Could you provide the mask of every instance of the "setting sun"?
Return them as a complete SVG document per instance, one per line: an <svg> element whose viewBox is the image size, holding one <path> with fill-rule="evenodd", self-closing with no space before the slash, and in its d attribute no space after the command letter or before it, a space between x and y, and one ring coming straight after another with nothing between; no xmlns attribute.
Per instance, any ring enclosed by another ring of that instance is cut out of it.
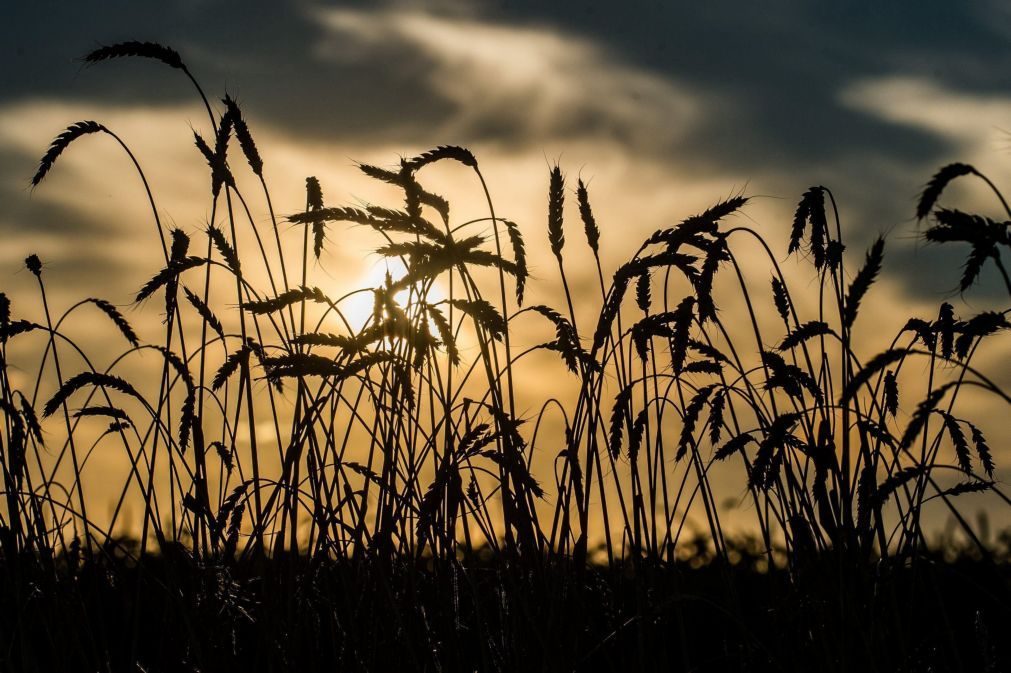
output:
<svg viewBox="0 0 1011 673"><path fill-rule="evenodd" d="M385 287L388 278L395 281L403 277L407 272L407 268L399 258L386 258L378 261L371 265L366 272L350 283L352 287L362 288L337 303L341 312L354 332L360 331L374 317L375 301L372 289ZM421 285L415 285L413 289L400 290L393 295L394 300L401 306L407 306L413 301L421 300L430 304L437 304L447 299L437 280L427 284L427 291L422 298L417 296Z"/></svg>

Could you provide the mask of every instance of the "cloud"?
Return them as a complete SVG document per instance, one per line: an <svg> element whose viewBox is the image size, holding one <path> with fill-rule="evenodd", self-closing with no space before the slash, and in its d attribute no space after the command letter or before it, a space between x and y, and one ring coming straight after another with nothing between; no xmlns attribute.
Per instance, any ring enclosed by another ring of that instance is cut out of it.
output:
<svg viewBox="0 0 1011 673"><path fill-rule="evenodd" d="M415 52L426 67L417 73L428 91L449 103L448 113L428 131L432 136L483 139L529 147L566 138L591 138L597 141L625 143L631 147L671 148L694 129L708 104L705 96L680 85L672 78L658 76L629 65L591 40L543 27L499 24L467 18L437 16L410 9L392 9L376 11L334 9L317 11L317 18L330 34L318 42L314 52L321 58L340 62L388 50L392 43ZM411 116L410 105L401 112Z"/></svg>
<svg viewBox="0 0 1011 673"><path fill-rule="evenodd" d="M926 78L895 75L884 77L856 80L840 92L840 100L843 104L886 121L926 131L955 144L960 151L977 152L984 149L992 152L994 145L991 140L999 133L1005 143L1004 148L1011 147L1011 133L998 129L1011 127L1011 97L1003 95L961 92ZM993 131L987 135L986 129Z"/></svg>

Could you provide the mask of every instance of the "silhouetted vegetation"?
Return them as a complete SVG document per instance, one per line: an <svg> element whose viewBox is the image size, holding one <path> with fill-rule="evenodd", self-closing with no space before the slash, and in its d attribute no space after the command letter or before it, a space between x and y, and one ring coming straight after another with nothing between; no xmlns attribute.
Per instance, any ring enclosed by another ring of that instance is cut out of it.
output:
<svg viewBox="0 0 1011 673"><path fill-rule="evenodd" d="M799 201L788 242L771 241L738 216L749 200L740 194L647 237L632 257L610 272L599 254L608 225L597 222L582 179L571 193L560 165L549 171L546 232L519 226L497 212L475 155L461 147L441 146L388 168L360 164L365 175L397 188L403 201L391 205L329 206L318 179L308 177L304 209L276 217L258 147L235 99L212 105L175 50L133 41L98 49L84 58L89 65L125 57L153 59L187 75L204 103L212 135L193 138L209 173L209 225L200 239L164 225L139 161L115 132L95 121L76 122L55 138L31 183L38 189L73 142L88 133L109 136L128 154L145 187L165 263L134 296L164 312L163 332L153 343L141 338L117 306L93 297L60 312L47 299L43 265L33 254L25 265L38 278L39 318L24 318L0 294L0 410L3 420L2 668L13 670L757 670L999 670L1009 661L1001 635L1011 627L1009 534L993 535L958 502L969 493L1006 505L985 431L1001 421L974 417L966 396L1011 400L973 361L979 345L1009 327L1006 310L959 318L948 302L889 336L863 318L887 254L883 237L872 244L858 266L847 253L834 194L824 186L808 188ZM1011 287L1002 262L1011 224L937 205L952 179L984 179L1011 219L1001 192L972 166L952 163L930 180L916 208L926 241L971 245L960 286L967 292L990 263ZM391 271L380 285L335 294L309 282L321 254L346 227L371 228ZM487 214L458 223L446 199L421 184L428 166L452 163L486 200ZM565 294L558 307L525 304L529 253L546 236ZM121 337L126 349L108 365L91 360L65 327L84 320ZM572 385L573 395L532 401L524 367L544 368L547 354ZM94 451L122 451L125 477L95 486L88 466ZM574 263L595 269L598 287L577 297L567 270ZM810 263L798 294L779 265L784 252ZM256 216L236 174L249 170L270 222ZM954 523L943 539L923 525L924 507L934 507ZM89 515L97 488L116 503L108 522ZM516 347L518 326L548 335L540 346ZM375 306L362 324L346 308L364 293ZM8 374L15 367L36 377L23 389ZM23 342L41 357L34 365L17 359ZM137 374L154 355L159 367L154 377ZM576 306L599 305L593 325ZM575 214L586 241L570 240ZM128 511L141 519L123 533Z"/></svg>

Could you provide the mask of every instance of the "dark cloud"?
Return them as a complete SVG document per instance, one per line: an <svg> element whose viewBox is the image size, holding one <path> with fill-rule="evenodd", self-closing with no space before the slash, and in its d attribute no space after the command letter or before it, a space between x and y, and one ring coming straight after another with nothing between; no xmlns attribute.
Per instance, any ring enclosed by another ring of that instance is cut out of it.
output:
<svg viewBox="0 0 1011 673"><path fill-rule="evenodd" d="M876 4L867 2L813 3L799 1L683 3L502 0L441 12L513 26L546 27L563 34L587 38L606 47L615 57L703 93L719 94L727 102L695 134L688 150L715 161L760 168L770 161L808 163L857 149L887 147L893 156L915 160L942 154L946 146L924 134L901 129L840 105L837 91L852 79L900 72L931 77L952 86L979 91L1006 90L1011 76L1005 38L974 3L929 2ZM451 112L450 103L428 87L423 75L432 63L415 45L387 41L339 62L320 58L314 48L326 33L314 16L315 9L336 7L375 11L378 3L310 3L185 1L170 3L112 1L67 3L43 1L12 6L0 34L0 49L5 63L0 96L6 100L42 95L127 101L179 100L191 95L186 82L141 62L82 71L74 59L98 44L127 39L156 39L176 46L213 91L231 88L259 115L294 132L335 137L373 133L387 138L420 134ZM488 119L481 131L501 135L510 125ZM503 110L503 117L523 110Z"/></svg>
<svg viewBox="0 0 1011 673"><path fill-rule="evenodd" d="M188 81L156 64L126 61L84 69L78 58L98 45L133 39L158 41L176 48L212 96L229 89L257 115L293 133L333 138L367 133L387 137L405 122L404 110L411 109L410 119L418 128L445 111L420 85L412 71L424 66L423 60L394 44L367 59L339 64L322 60L313 54L313 46L323 35L321 27L311 18L311 5L257 0L246 2L43 2L23 3L8 9L9 19L0 30L0 52L7 66L0 75L0 101L39 97L131 103L181 102L194 96Z"/></svg>

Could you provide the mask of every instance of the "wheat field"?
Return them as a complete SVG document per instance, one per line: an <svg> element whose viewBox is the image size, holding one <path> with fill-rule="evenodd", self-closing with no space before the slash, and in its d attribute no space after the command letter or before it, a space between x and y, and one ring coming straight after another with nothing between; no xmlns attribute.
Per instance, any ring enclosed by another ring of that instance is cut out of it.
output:
<svg viewBox="0 0 1011 673"><path fill-rule="evenodd" d="M36 302L23 306L0 294L0 399L2 480L3 670L522 670L998 670L1008 658L998 634L1011 626L1011 534L991 535L963 502L985 502L993 512L1009 505L988 438L1003 421L973 415L981 397L1004 405L1011 397L973 359L981 345L1007 338L1007 310L958 315L949 301L887 335L862 316L888 257L885 237L862 253L847 250L835 194L824 185L802 189L788 240L772 240L747 218L750 197L738 193L645 238L631 257L609 269L602 251L609 225L595 218L588 186L556 164L546 172L545 223L516 223L498 209L473 152L444 144L388 167L358 164L363 174L394 189L400 200L386 204L333 205L316 177L306 177L304 204L273 204L267 180L269 148L259 148L236 100L209 98L176 50L154 43L128 42L98 48L83 58L88 66L139 58L189 80L206 111L209 134L193 133L208 174L208 225L196 236L165 223L141 166L157 157L137 157L114 130L95 120L72 123L46 149L30 185L39 191L80 137L95 136L125 152L143 184L162 264L134 294L132 311L160 318L151 330L134 330L126 308L92 296L68 307L49 304L44 260L29 254L24 268L37 279ZM1002 255L1011 245L1008 222L959 210L942 199L952 181L979 180L1007 219L1011 212L998 187L970 165L952 162L929 179L916 204L917 233L926 243L968 246L959 291L970 294L984 267L996 269L1011 294ZM368 232L386 271L374 286L339 288L321 281L317 259L351 230ZM464 220L425 178L434 164L446 165L485 201L485 212ZM562 292L553 306L528 303L528 251L548 244ZM118 354L99 359L77 344L74 328L100 335ZM955 523L939 538L923 519L937 510ZM589 295L569 282L576 267L597 276ZM547 338L534 345L516 337L518 325L535 325ZM805 274L799 284L781 269L786 256L799 260ZM95 454L120 456L117 470L96 467ZM554 380L575 392L550 395Z"/></svg>

